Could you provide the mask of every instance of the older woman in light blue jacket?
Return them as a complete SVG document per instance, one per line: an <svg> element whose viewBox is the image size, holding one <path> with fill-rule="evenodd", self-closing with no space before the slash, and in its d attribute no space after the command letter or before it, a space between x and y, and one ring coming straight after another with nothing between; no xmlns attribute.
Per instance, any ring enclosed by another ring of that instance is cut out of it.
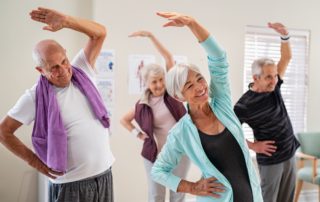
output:
<svg viewBox="0 0 320 202"><path fill-rule="evenodd" d="M189 64L177 65L168 72L166 80L167 90L170 95L181 101L186 101L188 105L188 113L171 129L166 143L158 157L152 169L152 176L155 181L168 187L172 190L179 192L189 193L198 196L197 201L262 202L261 188L249 152L240 123L233 111L230 95L230 91L228 77L228 65L225 52L216 42L209 32L192 17L176 13L161 12L157 14L170 20L164 26L174 26L178 27L187 26L193 33L204 48L208 56L208 63L211 80L209 86L197 67ZM187 155L194 164L202 171L203 178L196 182L191 182L173 175L172 171L179 162L182 155Z"/></svg>

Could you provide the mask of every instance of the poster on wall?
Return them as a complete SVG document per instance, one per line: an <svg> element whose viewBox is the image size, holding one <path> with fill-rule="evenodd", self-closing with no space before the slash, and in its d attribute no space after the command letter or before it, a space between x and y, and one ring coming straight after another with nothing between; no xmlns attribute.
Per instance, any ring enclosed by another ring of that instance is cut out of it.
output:
<svg viewBox="0 0 320 202"><path fill-rule="evenodd" d="M105 104L109 106L112 106L114 102L114 79L110 78L102 78L100 77L96 79L96 82L98 90L100 93Z"/></svg>
<svg viewBox="0 0 320 202"><path fill-rule="evenodd" d="M173 55L174 63L174 65L182 63L188 63L188 59L187 56L181 55ZM165 61L165 60L162 56L161 60L161 64L163 65L164 68L166 66Z"/></svg>
<svg viewBox="0 0 320 202"><path fill-rule="evenodd" d="M115 85L114 73L115 63L115 51L113 50L108 50L102 49L97 59L95 65L96 70L97 74L96 78L96 85L99 92L107 109L109 117L111 118L112 117L112 113L114 109L115 97L114 93Z"/></svg>
<svg viewBox="0 0 320 202"><path fill-rule="evenodd" d="M109 77L113 77L114 72L115 56L114 50L108 50L102 49L96 61L95 66L99 75L99 77L105 77L103 76Z"/></svg>
<svg viewBox="0 0 320 202"><path fill-rule="evenodd" d="M128 87L129 85L128 91L129 89L129 94L141 94L143 91L145 87L144 82L143 84L141 72L144 66L151 63L155 63L155 56L153 55L140 55L136 54L134 55L129 55L129 82Z"/></svg>
<svg viewBox="0 0 320 202"><path fill-rule="evenodd" d="M177 64L184 63L188 63L188 60L187 56L181 55L175 55L173 56L174 60L174 64L176 65Z"/></svg>

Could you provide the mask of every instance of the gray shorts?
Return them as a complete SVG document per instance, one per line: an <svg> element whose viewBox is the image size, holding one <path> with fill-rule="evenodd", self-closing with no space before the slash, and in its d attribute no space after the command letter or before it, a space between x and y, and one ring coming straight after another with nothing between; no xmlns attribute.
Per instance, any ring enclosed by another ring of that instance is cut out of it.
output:
<svg viewBox="0 0 320 202"><path fill-rule="evenodd" d="M60 184L56 184L49 182L49 202L113 202L113 182L111 168L106 171L96 176L85 179L78 181L67 183Z"/></svg>

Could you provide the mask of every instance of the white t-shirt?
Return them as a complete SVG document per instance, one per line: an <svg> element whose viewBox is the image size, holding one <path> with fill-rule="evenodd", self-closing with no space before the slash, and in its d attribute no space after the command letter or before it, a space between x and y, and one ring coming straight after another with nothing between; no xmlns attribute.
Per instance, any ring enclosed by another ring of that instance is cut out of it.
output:
<svg viewBox="0 0 320 202"><path fill-rule="evenodd" d="M69 86L64 88L54 88L56 92L56 96L64 126L67 132L68 160L67 170L66 174L55 179L49 179L54 183L64 183L76 181L90 177L101 173L110 168L114 161L115 160L110 148L108 129L104 128L100 122L95 116L87 99L75 85L71 82ZM30 124L35 118L35 102L36 84L31 89L27 90L20 98L13 108L8 113L9 116L24 124ZM72 62L72 65L80 68L86 72L86 73L94 83L95 73L87 61L83 49L77 55Z"/></svg>

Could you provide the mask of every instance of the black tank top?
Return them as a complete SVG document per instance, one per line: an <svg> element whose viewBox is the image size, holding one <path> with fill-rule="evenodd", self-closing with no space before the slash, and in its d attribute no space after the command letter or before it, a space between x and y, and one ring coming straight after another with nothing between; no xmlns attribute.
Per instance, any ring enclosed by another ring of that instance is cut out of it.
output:
<svg viewBox="0 0 320 202"><path fill-rule="evenodd" d="M227 179L232 186L233 194L233 202L253 202L253 197L245 161L241 148L236 140L226 127L224 131L216 135L209 135L204 133L199 130L200 137L202 146L207 156L211 162Z"/></svg>

